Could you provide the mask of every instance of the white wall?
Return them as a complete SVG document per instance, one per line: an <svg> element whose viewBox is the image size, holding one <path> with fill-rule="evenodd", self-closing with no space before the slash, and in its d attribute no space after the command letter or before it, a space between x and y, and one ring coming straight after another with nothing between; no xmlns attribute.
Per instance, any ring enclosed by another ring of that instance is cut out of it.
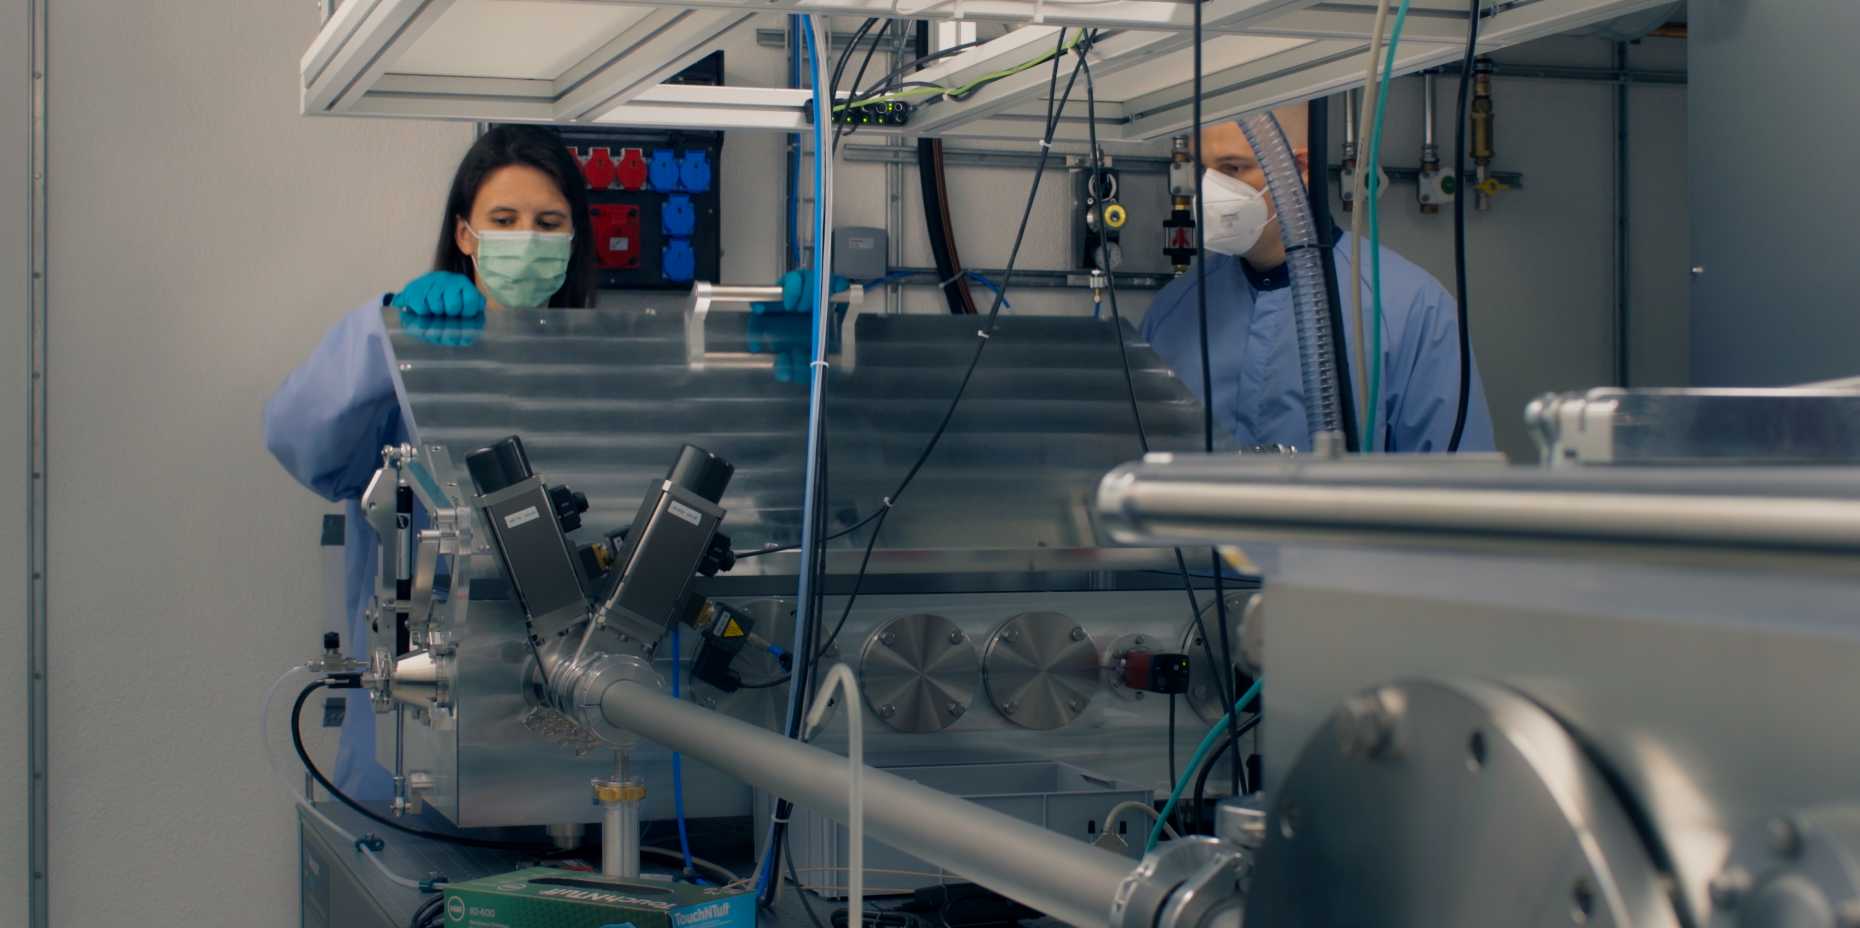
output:
<svg viewBox="0 0 1860 928"><path fill-rule="evenodd" d="M12 3L0 8L0 95L0 131L6 140L7 155L0 165L0 272L0 346L0 449L0 524L7 527L0 531L0 652L13 662L0 676L0 788L7 799L0 801L0 901L0 924L22 924L27 917L27 827L26 578L27 396L29 383L27 241L29 88L27 15L24 3Z"/></svg>
<svg viewBox="0 0 1860 928"><path fill-rule="evenodd" d="M288 478L262 448L260 408L272 389L340 314L417 273L428 258L449 173L470 137L468 127L298 117L297 61L316 31L315 4L208 0L161 4L52 0L51 395L56 398L50 451L53 486L51 535L52 917L54 924L296 925L293 822L253 738L255 701L277 670L315 650L320 594L315 529L324 505ZM108 892L88 877L110 868Z"/></svg>

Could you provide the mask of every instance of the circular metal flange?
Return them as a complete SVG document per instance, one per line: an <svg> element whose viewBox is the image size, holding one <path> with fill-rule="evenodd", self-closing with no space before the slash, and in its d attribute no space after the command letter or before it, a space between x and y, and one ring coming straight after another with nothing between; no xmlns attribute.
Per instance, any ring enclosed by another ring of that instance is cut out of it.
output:
<svg viewBox="0 0 1860 928"><path fill-rule="evenodd" d="M1838 810L1830 813L1780 817L1736 836L1726 864L1709 883L1710 928L1796 928L1802 926L1860 928L1860 823L1850 811Z"/></svg>
<svg viewBox="0 0 1860 928"><path fill-rule="evenodd" d="M1140 701L1146 696L1145 692L1131 688L1124 683L1123 670L1123 661L1126 655L1132 651L1155 650L1162 642L1153 636L1138 634L1126 634L1116 639L1104 651L1102 665L1104 686L1116 697L1126 701Z"/></svg>
<svg viewBox="0 0 1860 928"><path fill-rule="evenodd" d="M1191 622L1183 633L1181 652L1190 656L1190 683L1186 696L1188 704L1197 716L1210 725L1225 716L1231 706L1230 701L1221 699L1221 681L1227 675L1223 672L1217 675L1218 657L1222 652L1216 603L1210 596L1201 609L1201 624L1212 637L1211 647L1204 646L1197 624ZM1226 592L1229 643L1236 663L1240 661L1244 632L1244 614L1256 591ZM1250 683L1242 671L1240 690L1244 690ZM1213 662L1209 658L1209 654L1217 656Z"/></svg>
<svg viewBox="0 0 1860 928"><path fill-rule="evenodd" d="M689 676L687 659L686 698L702 706L763 727L779 728L784 716L788 685L739 689L731 694ZM752 618L754 635L786 650L790 649L794 628L793 600L786 598L766 598L731 604ZM737 657L733 665L745 684L767 683L784 677L789 673L767 648L750 643ZM685 628L681 633L681 644L693 659L702 643L702 633ZM668 645L659 656L670 662Z"/></svg>
<svg viewBox="0 0 1860 928"><path fill-rule="evenodd" d="M990 699L1001 714L1024 728L1049 731L1067 725L1085 711L1103 683L1097 646L1083 627L1061 612L1026 612L1008 619L992 635L983 653L983 673Z"/></svg>
<svg viewBox="0 0 1860 928"><path fill-rule="evenodd" d="M1428 926L1678 926L1667 879L1663 878L1621 802L1572 736L1547 712L1516 693L1489 684L1416 681L1378 688L1346 702L1307 742L1274 800L1248 898L1245 924Z"/></svg>
<svg viewBox="0 0 1860 928"><path fill-rule="evenodd" d="M974 697L981 660L968 636L948 618L932 614L914 614L894 618L873 631L864 644L860 665L860 687L871 712L891 728L908 733L930 733L950 727L968 711Z"/></svg>

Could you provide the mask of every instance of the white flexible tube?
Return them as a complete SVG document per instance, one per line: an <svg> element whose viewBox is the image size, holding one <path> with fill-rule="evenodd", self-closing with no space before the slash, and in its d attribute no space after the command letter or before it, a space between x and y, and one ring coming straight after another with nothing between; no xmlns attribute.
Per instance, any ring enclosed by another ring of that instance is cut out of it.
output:
<svg viewBox="0 0 1860 928"><path fill-rule="evenodd" d="M1145 813L1152 822L1161 821L1161 813L1149 804L1135 801L1125 801L1114 806L1107 815L1103 831L1108 834L1115 834L1114 827L1123 813L1130 811ZM1172 839L1177 839L1181 837L1171 825L1163 820L1163 830L1165 835Z"/></svg>
<svg viewBox="0 0 1860 928"><path fill-rule="evenodd" d="M1371 418L1365 406L1369 392L1366 357L1371 341L1366 329L1362 273L1369 263L1361 252L1367 208L1367 183L1370 173L1380 171L1380 152L1366 143L1377 96L1379 66L1391 0L1378 0L1371 36L1360 117L1358 166L1353 186L1353 194L1357 208L1353 211L1351 227L1352 298L1357 350L1351 351L1353 380L1352 402L1359 430L1365 429ZM1361 435L1361 447L1365 452L1372 447L1374 436Z"/></svg>
<svg viewBox="0 0 1860 928"><path fill-rule="evenodd" d="M806 720L806 730L809 736L818 729L836 691L842 695L847 711L849 780L848 826L849 844L847 881L848 893L848 910L856 918L862 918L864 890L863 753L863 712L855 678L845 663L838 663L831 668L814 699Z"/></svg>

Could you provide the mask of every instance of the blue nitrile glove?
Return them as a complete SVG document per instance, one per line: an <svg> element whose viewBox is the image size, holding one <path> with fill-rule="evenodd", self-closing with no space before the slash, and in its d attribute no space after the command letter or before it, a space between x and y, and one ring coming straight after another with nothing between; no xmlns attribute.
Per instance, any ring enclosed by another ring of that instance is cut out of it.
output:
<svg viewBox="0 0 1860 928"><path fill-rule="evenodd" d="M811 354L812 316L782 311L779 304L767 304L776 307L772 311L754 313L747 318L747 346L750 352L758 354L772 354L775 380L782 383L807 383Z"/></svg>
<svg viewBox="0 0 1860 928"><path fill-rule="evenodd" d="M403 307L398 315L402 330L432 344L448 347L464 347L472 345L484 329L485 319L482 313L467 317L423 315Z"/></svg>
<svg viewBox="0 0 1860 928"><path fill-rule="evenodd" d="M809 272L805 269L786 272L779 281L783 294L780 304L772 302L759 302L751 305L754 313L786 312L791 313L812 313L815 300L815 289L811 284ZM831 292L836 294L847 290L851 284L848 280L836 275L830 280Z"/></svg>
<svg viewBox="0 0 1860 928"><path fill-rule="evenodd" d="M431 271L414 278L393 298L392 305L417 315L441 317L480 317L485 311L485 300L471 279L456 273L445 271Z"/></svg>

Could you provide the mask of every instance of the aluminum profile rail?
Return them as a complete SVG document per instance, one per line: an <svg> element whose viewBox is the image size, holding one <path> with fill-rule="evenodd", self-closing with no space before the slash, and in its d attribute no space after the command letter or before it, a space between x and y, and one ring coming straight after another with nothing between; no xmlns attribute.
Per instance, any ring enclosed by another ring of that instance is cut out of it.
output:
<svg viewBox="0 0 1860 928"><path fill-rule="evenodd" d="M1143 145L1184 130L1193 84L1186 68L1193 7L1173 0L928 0L911 4L855 0L670 0L664 2L548 4L515 19L509 5L460 0L354 0L338 7L300 62L305 114L792 131L806 129L807 92L768 86L679 87L659 83L719 44L760 13L876 16L1009 24L1007 33L919 72L912 79L956 86L986 75L1013 72L957 100L924 101L897 135L942 135L1032 144L1040 137L1048 69L1016 69L1053 47L1062 28L1101 30L1092 51L1102 145ZM1210 122L1332 93L1359 80L1375 5L1311 0L1208 0L1204 12L1207 44L1204 113ZM1667 0L1525 0L1489 3L1479 48L1483 53L1655 7ZM1450 64L1460 56L1466 15L1457 3L1423 0L1415 5L1396 62L1397 74ZM1056 134L1069 147L1084 139L1079 99Z"/></svg>

